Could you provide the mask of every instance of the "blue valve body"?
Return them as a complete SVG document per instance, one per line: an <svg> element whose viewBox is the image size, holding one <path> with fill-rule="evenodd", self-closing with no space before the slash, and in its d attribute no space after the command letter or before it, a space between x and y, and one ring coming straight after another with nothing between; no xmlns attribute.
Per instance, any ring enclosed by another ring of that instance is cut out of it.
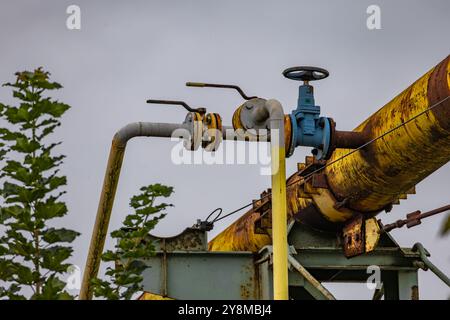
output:
<svg viewBox="0 0 450 320"><path fill-rule="evenodd" d="M331 128L330 120L325 117L320 117L320 106L315 106L314 95L314 90L312 86L308 84L304 84L299 87L299 95L296 109L292 111L290 116L292 125L292 141L289 149L288 156L293 154L295 147L300 146L308 146L316 149L315 153L316 159L324 159L327 155L330 146Z"/></svg>

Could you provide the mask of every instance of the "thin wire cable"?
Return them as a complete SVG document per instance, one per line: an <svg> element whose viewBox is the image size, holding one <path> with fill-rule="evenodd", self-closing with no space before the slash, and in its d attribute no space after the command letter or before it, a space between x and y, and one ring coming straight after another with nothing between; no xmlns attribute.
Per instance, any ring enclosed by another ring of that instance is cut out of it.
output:
<svg viewBox="0 0 450 320"><path fill-rule="evenodd" d="M381 135L365 143L357 148L342 156L324 165L319 168L314 170L308 174L302 177L304 181L311 176L316 173L342 160L360 150L380 139L400 128L413 121L419 117L425 114L450 98L448 95L447 97L439 101L413 117L391 129L387 131ZM254 204L252 202L235 210L217 219L213 220L213 223L219 221ZM286 185L286 189L290 187L297 184L297 181ZM261 201L267 197L271 196L271 192L270 192L260 198ZM217 209L213 211L214 213Z"/></svg>
<svg viewBox="0 0 450 320"><path fill-rule="evenodd" d="M207 223L209 219L215 212L219 211L219 212L216 216L211 222L212 223L214 223L221 215L223 211L223 209L219 207L220 208L217 208L210 213L205 220Z"/></svg>
<svg viewBox="0 0 450 320"><path fill-rule="evenodd" d="M240 211L254 204L253 203L253 202L250 203L233 211L213 221L214 222L216 222L226 218L231 215Z"/></svg>

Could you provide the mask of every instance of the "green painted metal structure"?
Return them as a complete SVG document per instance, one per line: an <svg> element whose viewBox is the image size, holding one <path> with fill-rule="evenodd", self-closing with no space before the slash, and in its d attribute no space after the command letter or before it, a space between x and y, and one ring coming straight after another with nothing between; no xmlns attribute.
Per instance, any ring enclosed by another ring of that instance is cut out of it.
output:
<svg viewBox="0 0 450 320"><path fill-rule="evenodd" d="M272 277L272 246L266 246L257 253L247 252L212 252L207 250L207 235L205 231L194 228L189 228L177 236L169 238L149 236L156 245L157 255L145 262L151 267L144 272L144 291L176 299L232 299L236 300L269 299L273 298ZM378 247L372 252L351 258L344 257L340 238L333 233L321 232L299 223L291 224L288 238L290 259L295 259L295 265L305 272L300 273L291 260L289 274L289 299L335 299L320 283L342 282L366 283L374 268L379 268L382 285L374 292L374 299L384 298L390 300L419 299L418 270L425 267L419 252L410 248L401 248L388 233L382 234Z"/></svg>

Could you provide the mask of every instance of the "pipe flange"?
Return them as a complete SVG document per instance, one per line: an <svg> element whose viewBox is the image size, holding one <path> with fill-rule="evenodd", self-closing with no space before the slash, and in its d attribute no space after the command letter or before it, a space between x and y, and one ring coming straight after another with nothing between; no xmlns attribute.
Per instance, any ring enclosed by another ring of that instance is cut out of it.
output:
<svg viewBox="0 0 450 320"><path fill-rule="evenodd" d="M285 156L290 157L294 153L296 146L296 140L298 129L297 121L294 115L292 114L290 115L288 115L291 129L291 138L289 141L288 147L286 151L287 155Z"/></svg>
<svg viewBox="0 0 450 320"><path fill-rule="evenodd" d="M244 105L244 103L237 108L233 114L232 118L232 122L233 128L235 131L241 130L245 130L244 129L241 122L240 118L240 114L241 110Z"/></svg>
<svg viewBox="0 0 450 320"><path fill-rule="evenodd" d="M285 153L286 157L288 157L292 154L289 154L289 150L290 150L293 139L292 124L291 119L289 115L285 115L284 120L284 126L285 146Z"/></svg>
<svg viewBox="0 0 450 320"><path fill-rule="evenodd" d="M239 119L236 119L236 122L238 122L237 127L242 128L245 132L247 139L252 140L269 141L269 128L270 130L269 115L267 110L265 107L267 100L262 98L255 98L245 102L239 109Z"/></svg>
<svg viewBox="0 0 450 320"><path fill-rule="evenodd" d="M334 121L330 118L323 117L319 119L319 126L323 128L323 132L322 139L320 146L312 150L312 154L319 160L328 160L331 156L334 150L332 147L332 138L334 126L333 125Z"/></svg>
<svg viewBox="0 0 450 320"><path fill-rule="evenodd" d="M183 144L186 149L190 151L194 151L198 149L202 143L203 133L203 128L202 115L197 112L189 112L187 115L183 124L187 125L189 132L189 137L185 137Z"/></svg>
<svg viewBox="0 0 450 320"><path fill-rule="evenodd" d="M202 143L202 147L207 151L213 152L218 150L223 137L222 132L222 121L221 116L217 113L207 113L203 118L203 130L204 130Z"/></svg>

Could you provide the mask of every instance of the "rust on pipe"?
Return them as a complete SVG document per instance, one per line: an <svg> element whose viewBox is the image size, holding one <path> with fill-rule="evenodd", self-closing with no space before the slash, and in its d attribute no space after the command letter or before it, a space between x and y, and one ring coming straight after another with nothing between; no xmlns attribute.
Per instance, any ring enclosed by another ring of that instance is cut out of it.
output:
<svg viewBox="0 0 450 320"><path fill-rule="evenodd" d="M335 138L335 142L336 148L352 149L356 149L361 146L368 142L368 138L365 134L361 132L345 131L336 131L334 132Z"/></svg>
<svg viewBox="0 0 450 320"><path fill-rule="evenodd" d="M347 207L355 211L366 212L380 211L414 186L450 160L450 99L447 100L421 116L346 158L327 167L325 171L331 189L338 200L348 199ZM450 92L449 70L450 56L447 57L359 126L354 131L363 132L370 140L399 125L449 96ZM350 151L343 149L336 149L329 162L339 158Z"/></svg>
<svg viewBox="0 0 450 320"><path fill-rule="evenodd" d="M351 149L336 149L323 171L328 185L328 189L316 189L309 198L304 196L305 181L296 173L287 180L288 188L287 193L288 219L296 218L317 228L326 229L330 226L338 225L347 221L355 214L363 214L370 218L403 198L414 186L450 160L450 70L450 56L447 57L352 131L360 133L370 141L399 126L399 128L359 150L347 156ZM258 210L251 209L208 243L211 251L233 251L242 250L257 251L263 246L272 243L269 234L258 234L255 229L255 222L262 217ZM408 122L421 113L425 114ZM343 160L335 161L344 156ZM432 110L426 110L434 105ZM334 201L334 205L329 204Z"/></svg>

